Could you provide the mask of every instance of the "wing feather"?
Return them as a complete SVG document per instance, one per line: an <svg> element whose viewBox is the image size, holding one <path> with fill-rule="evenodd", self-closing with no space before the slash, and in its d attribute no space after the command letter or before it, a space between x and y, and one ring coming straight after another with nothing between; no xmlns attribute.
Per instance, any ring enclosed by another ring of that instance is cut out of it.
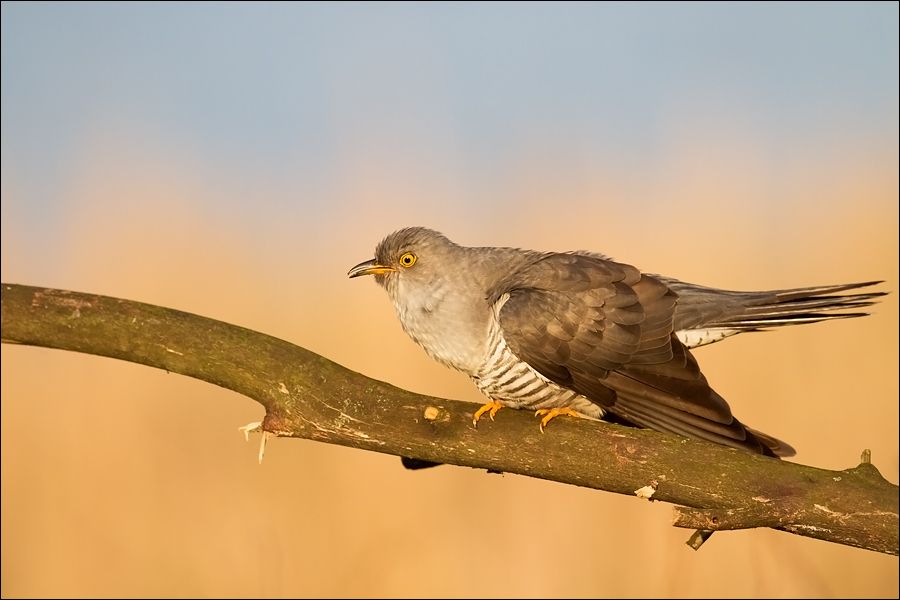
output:
<svg viewBox="0 0 900 600"><path fill-rule="evenodd" d="M581 394L619 418L639 426L676 433L769 454L791 448L765 435L756 436L733 416L727 402L711 388L691 353L673 334L678 295L663 281L640 273L636 268L595 256L572 254L544 254L508 276L491 294L494 298L509 294L498 315L505 340L514 353L547 378Z"/></svg>

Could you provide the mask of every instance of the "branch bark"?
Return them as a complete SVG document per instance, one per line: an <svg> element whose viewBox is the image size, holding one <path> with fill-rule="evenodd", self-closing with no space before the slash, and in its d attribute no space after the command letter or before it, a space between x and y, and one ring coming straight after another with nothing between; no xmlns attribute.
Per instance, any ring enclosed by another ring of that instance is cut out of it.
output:
<svg viewBox="0 0 900 600"><path fill-rule="evenodd" d="M416 394L358 374L321 356L277 338L226 323L167 308L112 297L2 283L2 341L69 350L126 360L201 379L250 397L265 406L264 431L281 436L306 438L416 459L519 474L630 495L637 495L676 504L675 526L710 530L773 527L803 536L898 555L898 487L885 480L865 458L860 466L841 471L832 471L781 461L697 440L583 419L556 419L547 434L541 434L529 412L504 410L495 424L485 420L477 431L472 425L473 404Z"/></svg>

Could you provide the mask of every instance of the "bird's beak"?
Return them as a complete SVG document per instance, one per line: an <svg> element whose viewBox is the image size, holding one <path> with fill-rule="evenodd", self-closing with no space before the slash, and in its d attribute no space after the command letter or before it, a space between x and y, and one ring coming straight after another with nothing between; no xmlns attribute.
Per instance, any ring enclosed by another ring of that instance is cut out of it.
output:
<svg viewBox="0 0 900 600"><path fill-rule="evenodd" d="M388 273L397 270L392 267L378 264L375 259L373 259L361 263L353 267L348 273L348 277L352 278L365 275L379 275Z"/></svg>

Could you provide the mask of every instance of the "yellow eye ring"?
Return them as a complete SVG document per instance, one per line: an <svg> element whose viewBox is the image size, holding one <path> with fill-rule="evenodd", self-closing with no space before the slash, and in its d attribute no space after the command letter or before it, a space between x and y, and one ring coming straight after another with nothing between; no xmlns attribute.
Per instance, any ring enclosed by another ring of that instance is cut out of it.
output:
<svg viewBox="0 0 900 600"><path fill-rule="evenodd" d="M416 255L410 252L407 252L400 256L399 260L399 264L403 267L408 268L414 265L417 259Z"/></svg>

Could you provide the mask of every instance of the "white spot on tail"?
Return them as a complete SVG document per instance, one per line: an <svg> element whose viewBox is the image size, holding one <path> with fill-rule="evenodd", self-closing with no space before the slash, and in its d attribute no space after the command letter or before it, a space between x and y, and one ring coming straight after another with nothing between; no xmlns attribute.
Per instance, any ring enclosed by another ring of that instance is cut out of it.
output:
<svg viewBox="0 0 900 600"><path fill-rule="evenodd" d="M709 328L707 329L694 329L677 331L676 335L681 342L688 348L694 348L716 342L740 332L740 329L728 328Z"/></svg>

